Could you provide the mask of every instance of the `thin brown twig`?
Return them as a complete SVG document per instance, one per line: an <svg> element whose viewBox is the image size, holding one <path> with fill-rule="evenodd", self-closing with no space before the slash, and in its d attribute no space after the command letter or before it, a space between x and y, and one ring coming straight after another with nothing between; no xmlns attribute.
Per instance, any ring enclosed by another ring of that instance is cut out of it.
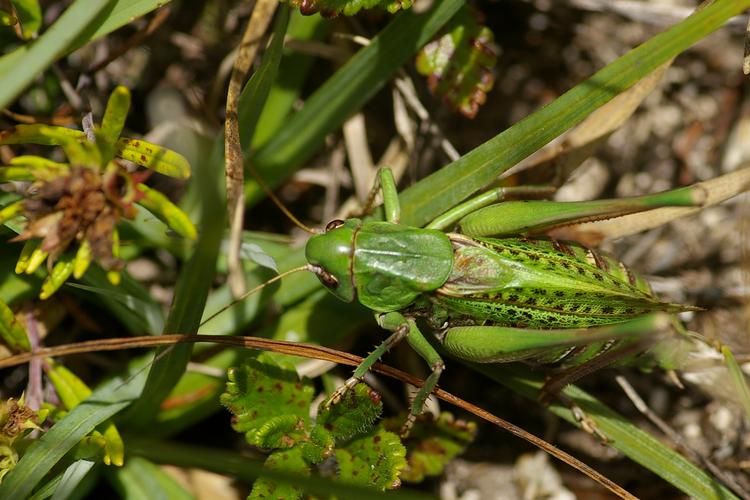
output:
<svg viewBox="0 0 750 500"><path fill-rule="evenodd" d="M227 188L227 199L230 228L230 235L228 255L229 281L230 288L235 298L245 292L244 272L240 257L241 235L243 227L244 192L244 165L239 129L239 101L242 87L254 60L262 37L269 25L278 4L278 0L259 0L256 4L241 41L230 79L226 102L225 137L225 173Z"/></svg>
<svg viewBox="0 0 750 500"><path fill-rule="evenodd" d="M42 348L32 352L22 353L0 360L0 369L22 364L39 357L53 357L92 352L123 350L133 348L146 348L183 343L207 342L239 347L256 349L308 358L318 359L351 366L358 366L364 359L358 356L326 347L287 341L273 340L249 336L191 335L170 334L170 335L102 339ZM434 392L435 396L495 425L528 442L586 475L623 499L636 500L634 496L609 479L579 460L553 445L515 425L438 387ZM376 363L372 370L418 387L425 383L422 379L382 363Z"/></svg>

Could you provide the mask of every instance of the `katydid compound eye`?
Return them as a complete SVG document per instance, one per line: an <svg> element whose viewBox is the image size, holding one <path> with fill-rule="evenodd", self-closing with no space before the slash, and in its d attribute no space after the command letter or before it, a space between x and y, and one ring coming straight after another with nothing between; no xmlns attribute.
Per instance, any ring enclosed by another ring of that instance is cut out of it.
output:
<svg viewBox="0 0 750 500"><path fill-rule="evenodd" d="M339 219L337 219L330 221L326 226L325 231L326 229L326 232L336 229L344 225L344 221Z"/></svg>
<svg viewBox="0 0 750 500"><path fill-rule="evenodd" d="M336 278L331 274L325 271L323 271L319 276L322 282L326 287L331 288L335 288L338 286L338 282Z"/></svg>

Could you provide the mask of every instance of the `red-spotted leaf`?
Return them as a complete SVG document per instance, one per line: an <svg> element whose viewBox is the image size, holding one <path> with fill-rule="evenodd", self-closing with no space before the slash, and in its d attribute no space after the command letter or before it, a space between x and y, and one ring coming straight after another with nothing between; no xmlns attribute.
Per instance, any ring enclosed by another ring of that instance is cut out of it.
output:
<svg viewBox="0 0 750 500"><path fill-rule="evenodd" d="M226 391L221 397L221 402L234 414L233 429L244 433L249 444L265 448L288 448L305 439L309 420L309 412L314 390L311 382L307 379L300 381L295 369L279 366L269 356L262 354L257 358L248 358L241 367L229 369Z"/></svg>
<svg viewBox="0 0 750 500"><path fill-rule="evenodd" d="M435 476L441 474L448 463L455 457L463 452L476 436L476 425L472 422L457 420L449 412L444 412L435 420L427 416L418 419L409 436L404 441L407 451L406 461L407 465L401 475L402 480L413 482L422 482L426 476ZM391 430L398 430L403 422L403 418L393 418L383 422L385 428Z"/></svg>
<svg viewBox="0 0 750 500"><path fill-rule="evenodd" d="M247 500L274 499L279 499L292 500L300 498L302 494L302 489L287 484L279 483L263 477L254 482L254 486ZM264 466L270 469L292 472L305 475L309 475L309 467L305 461L299 447L293 449L277 451L271 454L266 460Z"/></svg>
<svg viewBox="0 0 750 500"><path fill-rule="evenodd" d="M324 403L321 404L316 424L329 432L337 442L348 439L357 434L369 431L382 411L382 403L380 395L366 384L360 383L346 393L339 403L328 406Z"/></svg>
<svg viewBox="0 0 750 500"><path fill-rule="evenodd" d="M454 17L448 25L444 34L426 45L418 54L416 62L417 70L428 78L428 85L431 92L440 97L452 108L469 118L473 118L486 99L486 93L490 91L494 83L493 69L497 63L498 49L493 42L493 33L486 27L479 24L477 12L464 7Z"/></svg>
<svg viewBox="0 0 750 500"><path fill-rule="evenodd" d="M317 464L329 457L332 453L336 443L332 434L320 425L316 425L311 431L306 442L301 445L303 456L308 463Z"/></svg>
<svg viewBox="0 0 750 500"><path fill-rule="evenodd" d="M344 447L337 449L335 453L339 468L339 478L343 481L356 484L367 485L380 490L396 488L400 485L399 475L406 465L405 455L406 451L399 438L396 434L380 428L353 440Z"/></svg>

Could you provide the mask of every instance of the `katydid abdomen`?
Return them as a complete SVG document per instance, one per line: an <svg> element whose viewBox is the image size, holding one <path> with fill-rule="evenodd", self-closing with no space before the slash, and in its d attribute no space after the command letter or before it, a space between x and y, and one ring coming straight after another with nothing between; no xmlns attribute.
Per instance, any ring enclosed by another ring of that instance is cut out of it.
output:
<svg viewBox="0 0 750 500"><path fill-rule="evenodd" d="M646 281L615 259L573 243L534 239L508 239L470 238L460 235L451 235L454 248L454 258L452 272L444 284L432 296L433 301L468 318L473 318L479 323L488 321L505 326L537 328L577 328L621 322L646 313L658 311L676 312L685 309L681 306L659 301L653 294Z"/></svg>
<svg viewBox="0 0 750 500"><path fill-rule="evenodd" d="M654 312L678 312L690 308L661 301L654 295L646 281L618 260L574 243L540 239L510 239L472 238L461 235L449 235L454 246L454 264L448 280L429 297L437 311L442 310L449 328L443 338L446 348L457 356L479 362L498 362L524 360L567 367L582 364L607 351L620 349L639 340L632 337L621 340L592 340L584 345L558 348L542 345L525 349L507 337L507 343L489 342L484 335L524 335L525 331L549 330L549 341L564 341L560 329L581 329L624 322ZM662 363L657 355L640 358L642 366L658 364L671 369L673 362ZM512 327L503 331L491 330L487 326ZM534 335L529 335L528 345L538 343ZM465 325L482 325L473 330ZM489 343L500 347L488 350ZM450 328L451 324L463 325L457 328Z"/></svg>

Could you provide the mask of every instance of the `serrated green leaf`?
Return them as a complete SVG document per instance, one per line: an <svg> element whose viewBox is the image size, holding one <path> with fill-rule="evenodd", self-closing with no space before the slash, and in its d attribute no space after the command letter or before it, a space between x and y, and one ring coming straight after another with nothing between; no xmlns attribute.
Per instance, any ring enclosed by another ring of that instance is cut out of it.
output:
<svg viewBox="0 0 750 500"><path fill-rule="evenodd" d="M306 379L301 381L293 369L282 367L275 363L270 356L262 355L257 358L248 358L241 367L230 369L225 393L221 395L220 400L235 416L233 420L233 428L239 432L244 432L248 443L258 446L267 446L266 438L272 439L274 444L283 443L284 447L289 447L305 437L306 429L309 419L309 411L314 391L311 381Z"/></svg>
<svg viewBox="0 0 750 500"><path fill-rule="evenodd" d="M447 33L427 44L417 55L416 66L418 72L428 77L428 85L431 92L445 100L453 109L472 119L486 99L486 93L490 91L494 84L493 69L497 62L498 50L493 41L494 37L491 30L477 22L476 15L469 7L464 6L451 21L446 29Z"/></svg>
<svg viewBox="0 0 750 500"><path fill-rule="evenodd" d="M337 442L348 439L358 434L369 431L376 420L382 412L382 402L379 394L365 383L359 383L345 394L341 401L335 404L328 406L326 402L321 403L316 424L330 432Z"/></svg>
<svg viewBox="0 0 750 500"><path fill-rule="evenodd" d="M368 485L376 489L382 490L396 488L400 485L400 474L406 465L405 455L406 451L397 435L382 429L377 429L348 443L344 448L336 449L335 454L339 468L339 476L342 481L357 484Z"/></svg>
<svg viewBox="0 0 750 500"><path fill-rule="evenodd" d="M139 200L138 204L142 205L171 228L184 237L194 240L197 238L197 230L188 216L180 208L175 205L164 195L160 192L150 188L143 184L138 184L137 189L143 193L144 197Z"/></svg>
<svg viewBox="0 0 750 500"><path fill-rule="evenodd" d="M443 411L435 421L430 418L421 418L416 421L409 436L404 442L407 452L406 458L407 465L400 477L405 481L414 482L422 482L426 476L434 476L442 474L446 465L454 458L463 452L476 436L476 425L472 422L467 422L455 419L452 414ZM393 430L398 430L403 422L403 418L395 418L383 423L386 429Z"/></svg>
<svg viewBox="0 0 750 500"><path fill-rule="evenodd" d="M120 138L117 143L116 150L116 155L122 158L160 173L169 176L182 179L188 179L191 175L191 171L189 163L185 157L176 152L141 139Z"/></svg>
<svg viewBox="0 0 750 500"><path fill-rule="evenodd" d="M10 308L4 301L0 300L0 336L8 347L14 351L29 351L31 348L26 331L22 324L18 322L13 312Z"/></svg>
<svg viewBox="0 0 750 500"><path fill-rule="evenodd" d="M305 440L307 436L306 428L304 419L298 416L289 414L283 414L271 417L263 422L260 426L247 434L249 443L265 449L290 448L294 446L299 442ZM241 424L237 421L236 429Z"/></svg>
<svg viewBox="0 0 750 500"><path fill-rule="evenodd" d="M317 464L330 456L333 451L335 444L334 436L322 426L316 425L311 431L306 442L302 443L301 445L304 458L308 463Z"/></svg>
<svg viewBox="0 0 750 500"><path fill-rule="evenodd" d="M251 493L247 500L274 499L294 500L301 497L303 489L283 483L279 483L262 477L255 481ZM301 449L298 446L289 450L284 450L275 452L270 455L265 462L264 467L271 469L297 473L307 476L309 475L309 468L302 455Z"/></svg>

